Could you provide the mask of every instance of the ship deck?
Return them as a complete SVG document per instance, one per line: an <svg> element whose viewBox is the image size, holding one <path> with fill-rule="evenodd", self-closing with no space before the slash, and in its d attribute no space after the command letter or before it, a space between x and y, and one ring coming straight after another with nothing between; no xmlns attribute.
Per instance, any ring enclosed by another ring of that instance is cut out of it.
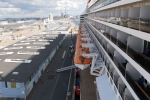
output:
<svg viewBox="0 0 150 100"><path fill-rule="evenodd" d="M80 82L81 94L81 98L80 96L81 100L97 100L96 95L96 84L94 84L94 82L96 79L96 77L91 75L90 73L90 69L88 68L86 69L81 71L81 73L80 78L81 78Z"/></svg>

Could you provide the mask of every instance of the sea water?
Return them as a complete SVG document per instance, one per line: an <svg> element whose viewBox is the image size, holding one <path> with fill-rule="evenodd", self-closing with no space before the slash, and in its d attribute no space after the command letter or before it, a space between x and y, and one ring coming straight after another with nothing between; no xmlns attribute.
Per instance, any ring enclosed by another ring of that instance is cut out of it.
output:
<svg viewBox="0 0 150 100"><path fill-rule="evenodd" d="M80 19L75 19L71 21L77 25L79 25L80 21Z"/></svg>

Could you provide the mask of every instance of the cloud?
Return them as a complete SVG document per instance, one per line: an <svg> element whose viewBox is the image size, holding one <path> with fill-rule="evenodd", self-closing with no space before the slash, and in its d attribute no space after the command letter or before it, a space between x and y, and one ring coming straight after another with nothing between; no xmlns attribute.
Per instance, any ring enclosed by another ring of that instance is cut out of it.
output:
<svg viewBox="0 0 150 100"><path fill-rule="evenodd" d="M0 12L2 13L0 17L22 17L28 16L28 17L32 16L33 17L41 17L48 16L49 13L51 13L55 15L60 15L61 12L65 12L65 9L68 14L77 15L81 14L84 10L86 5L86 0L0 0ZM11 14L14 13L14 15ZM17 15L18 13L18 16Z"/></svg>
<svg viewBox="0 0 150 100"><path fill-rule="evenodd" d="M10 4L7 2L1 2L0 0L0 6L1 4L0 8L7 8L12 7L14 6Z"/></svg>
<svg viewBox="0 0 150 100"><path fill-rule="evenodd" d="M0 8L0 11L5 12L19 12L21 10L18 8Z"/></svg>

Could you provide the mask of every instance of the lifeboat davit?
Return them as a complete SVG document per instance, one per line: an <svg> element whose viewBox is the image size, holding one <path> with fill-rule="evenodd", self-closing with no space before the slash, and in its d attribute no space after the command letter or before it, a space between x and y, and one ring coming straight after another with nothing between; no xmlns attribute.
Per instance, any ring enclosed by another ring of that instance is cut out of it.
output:
<svg viewBox="0 0 150 100"><path fill-rule="evenodd" d="M89 48L82 48L82 44L78 44L77 46L76 44L76 50L89 51Z"/></svg>
<svg viewBox="0 0 150 100"><path fill-rule="evenodd" d="M86 36L79 35L78 34L77 39L86 38Z"/></svg>

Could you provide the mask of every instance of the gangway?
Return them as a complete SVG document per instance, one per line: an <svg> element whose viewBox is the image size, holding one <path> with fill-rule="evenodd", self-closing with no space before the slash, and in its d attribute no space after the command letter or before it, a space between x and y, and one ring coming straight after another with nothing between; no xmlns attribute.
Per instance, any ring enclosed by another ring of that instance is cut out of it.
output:
<svg viewBox="0 0 150 100"><path fill-rule="evenodd" d="M60 72L68 70L75 68L77 67L75 65L71 65L73 66L70 66L62 68L56 70L56 72Z"/></svg>

